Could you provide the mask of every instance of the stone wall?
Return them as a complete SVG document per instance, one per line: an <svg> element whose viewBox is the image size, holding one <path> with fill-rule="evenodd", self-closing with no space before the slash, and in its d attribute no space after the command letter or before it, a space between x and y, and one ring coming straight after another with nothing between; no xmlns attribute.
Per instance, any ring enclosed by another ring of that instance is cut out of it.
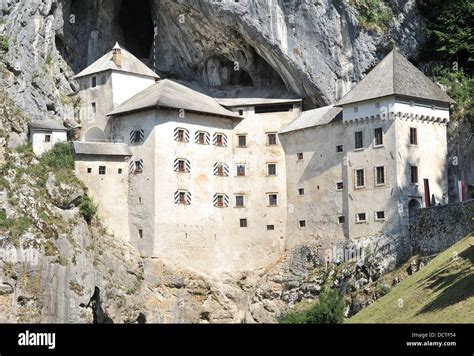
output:
<svg viewBox="0 0 474 356"><path fill-rule="evenodd" d="M410 229L410 238L414 254L434 254L442 251L474 231L474 199L463 203L439 206L432 207L418 210L416 214L416 223Z"/></svg>

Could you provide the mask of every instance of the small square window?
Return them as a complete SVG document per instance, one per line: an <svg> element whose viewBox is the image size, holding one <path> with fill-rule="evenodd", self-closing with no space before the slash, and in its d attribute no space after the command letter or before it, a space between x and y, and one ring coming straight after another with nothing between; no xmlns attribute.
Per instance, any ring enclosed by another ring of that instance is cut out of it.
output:
<svg viewBox="0 0 474 356"><path fill-rule="evenodd" d="M366 217L366 213L358 213L356 216L356 221L359 223L365 222L367 221Z"/></svg>
<svg viewBox="0 0 474 356"><path fill-rule="evenodd" d="M118 168L118 173L120 176L123 172L123 169L122 168Z"/></svg>
<svg viewBox="0 0 474 356"><path fill-rule="evenodd" d="M186 172L186 165L184 160L179 160L178 163L178 172L182 172L180 173Z"/></svg>
<svg viewBox="0 0 474 356"><path fill-rule="evenodd" d="M237 165L237 176L240 177L245 177L246 175L246 171L245 167L246 168L244 164L241 164Z"/></svg>
<svg viewBox="0 0 474 356"><path fill-rule="evenodd" d="M298 194L299 196L303 196L305 195L305 191L304 188L299 188L298 190Z"/></svg>
<svg viewBox="0 0 474 356"><path fill-rule="evenodd" d="M236 195L236 205L234 206L241 208L239 207L244 207L245 205L245 200L244 195Z"/></svg>
<svg viewBox="0 0 474 356"><path fill-rule="evenodd" d="M336 184L336 188L338 191L342 191L344 188L344 184L341 180L341 182L337 182Z"/></svg>
<svg viewBox="0 0 474 356"><path fill-rule="evenodd" d="M266 227L267 231L271 231L275 230L275 229L274 225L267 225Z"/></svg>
<svg viewBox="0 0 474 356"><path fill-rule="evenodd" d="M47 143L50 143L51 141L51 136L50 134L46 134L45 136L45 140L43 140Z"/></svg>
<svg viewBox="0 0 474 356"><path fill-rule="evenodd" d="M91 84L92 88L95 88L97 85L97 78L98 77L94 76L90 79L92 79Z"/></svg>
<svg viewBox="0 0 474 356"><path fill-rule="evenodd" d="M358 113L359 109L357 106L353 108L354 113Z"/></svg>
<svg viewBox="0 0 474 356"><path fill-rule="evenodd" d="M270 194L268 195L269 199L269 206L277 206L278 204L278 199L277 194Z"/></svg>
<svg viewBox="0 0 474 356"><path fill-rule="evenodd" d="M381 221L379 220L385 220L385 212L383 211L377 211L375 214L375 220Z"/></svg>
<svg viewBox="0 0 474 356"><path fill-rule="evenodd" d="M243 116L244 112L242 109L239 109L238 112L239 115L242 116Z"/></svg>
<svg viewBox="0 0 474 356"><path fill-rule="evenodd" d="M238 135L238 146L241 147L246 147L247 145L247 136L245 135Z"/></svg>
<svg viewBox="0 0 474 356"><path fill-rule="evenodd" d="M198 144L205 144L206 142L206 133L204 132L199 132L198 135Z"/></svg>
<svg viewBox="0 0 474 356"><path fill-rule="evenodd" d="M221 134L217 134L216 137L216 145L219 146L223 146L223 135Z"/></svg>
<svg viewBox="0 0 474 356"><path fill-rule="evenodd" d="M106 173L106 166L99 166L99 175L105 175Z"/></svg>
<svg viewBox="0 0 474 356"><path fill-rule="evenodd" d="M240 227L242 228L246 228L248 225L247 219L240 219Z"/></svg>
<svg viewBox="0 0 474 356"><path fill-rule="evenodd" d="M297 159L299 160L303 160L304 159L304 155L301 151L300 153L297 153Z"/></svg>
<svg viewBox="0 0 474 356"><path fill-rule="evenodd" d="M306 220L299 220L298 224L300 228L305 228L306 226Z"/></svg>
<svg viewBox="0 0 474 356"><path fill-rule="evenodd" d="M338 223L341 224L345 223L345 216L338 216Z"/></svg>
<svg viewBox="0 0 474 356"><path fill-rule="evenodd" d="M87 167L87 173L90 174L92 173L92 167Z"/></svg>
<svg viewBox="0 0 474 356"><path fill-rule="evenodd" d="M180 142L184 142L185 140L185 130L183 129L178 129L177 131L177 135L176 140Z"/></svg>
<svg viewBox="0 0 474 356"><path fill-rule="evenodd" d="M336 148L336 153L340 153L344 152L344 148L343 145L337 145Z"/></svg>
<svg viewBox="0 0 474 356"><path fill-rule="evenodd" d="M268 141L267 140L268 144L269 145L276 145L277 143L277 137L276 133L269 133L268 135L267 133Z"/></svg>
<svg viewBox="0 0 474 356"><path fill-rule="evenodd" d="M224 207L224 197L223 195L219 195L217 196L216 205L218 207Z"/></svg>
<svg viewBox="0 0 474 356"><path fill-rule="evenodd" d="M218 164L217 167L216 175L222 177L225 175L224 166L221 162L221 164Z"/></svg>
<svg viewBox="0 0 474 356"><path fill-rule="evenodd" d="M268 164L268 171L267 171L269 176L273 176L276 175L277 171L276 173L276 164Z"/></svg>

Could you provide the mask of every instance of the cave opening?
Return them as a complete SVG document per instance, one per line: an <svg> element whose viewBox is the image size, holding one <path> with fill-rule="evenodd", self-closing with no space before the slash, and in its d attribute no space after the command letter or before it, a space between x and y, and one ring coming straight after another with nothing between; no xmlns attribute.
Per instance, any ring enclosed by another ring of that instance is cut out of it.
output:
<svg viewBox="0 0 474 356"><path fill-rule="evenodd" d="M248 72L244 70L235 63L222 56L212 56L206 60L206 73L208 84L212 86L228 85L239 86L253 86L254 84L252 79Z"/></svg>
<svg viewBox="0 0 474 356"><path fill-rule="evenodd" d="M154 30L150 4L149 0L122 0L118 20L119 25L121 29L124 40L124 47L134 55L141 59L149 59L151 50L153 45Z"/></svg>

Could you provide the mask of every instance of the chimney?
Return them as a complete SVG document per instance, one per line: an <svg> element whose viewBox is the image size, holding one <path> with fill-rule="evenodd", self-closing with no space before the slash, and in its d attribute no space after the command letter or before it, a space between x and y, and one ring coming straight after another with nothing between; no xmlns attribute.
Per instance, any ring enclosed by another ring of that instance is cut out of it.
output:
<svg viewBox="0 0 474 356"><path fill-rule="evenodd" d="M122 65L122 51L117 41L113 49L113 57L112 59L115 64L117 67L121 67Z"/></svg>

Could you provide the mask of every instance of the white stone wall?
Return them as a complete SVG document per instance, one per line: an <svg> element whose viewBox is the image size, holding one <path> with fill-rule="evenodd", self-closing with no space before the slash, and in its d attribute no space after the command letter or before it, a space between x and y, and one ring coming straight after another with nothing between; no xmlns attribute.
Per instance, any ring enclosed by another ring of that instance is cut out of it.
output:
<svg viewBox="0 0 474 356"><path fill-rule="evenodd" d="M112 78L113 100L114 107L119 105L154 84L155 84L155 78L144 76L136 75L131 73L112 71Z"/></svg>
<svg viewBox="0 0 474 356"><path fill-rule="evenodd" d="M56 131L38 130L32 129L30 135L30 142L32 143L33 151L37 156L39 156L53 148L56 143L63 142L67 141L67 131ZM47 135L51 136L50 142L45 141Z"/></svg>
<svg viewBox="0 0 474 356"><path fill-rule="evenodd" d="M180 265L204 273L218 273L258 268L263 267L276 260L284 249L286 232L286 169L283 151L280 145L268 146L266 132L277 132L299 114L298 106L293 112L256 114L249 108L241 120L189 113L180 118L178 111L150 111L113 119L115 136L128 137L132 130L143 129L145 133L145 142L131 145L134 160L144 159L144 173L131 176L130 201L130 238L140 246L142 254L162 257L167 263ZM177 158L188 159L191 165L191 173L178 173L174 171L174 163ZM175 204L174 195L177 190L185 190L191 193L191 205ZM177 127L188 129L191 142L185 143L174 141L174 132ZM230 173L228 177L220 177L213 175L215 162L227 163ZM216 193L226 194L229 200L229 206L221 208L213 206L213 198ZM210 134L210 145L195 144L195 133L202 130ZM214 146L211 139L216 132L227 135L227 147ZM238 192L245 194L245 208L235 208L235 196ZM247 177L236 177L236 163L245 163ZM277 163L277 177L267 177L267 163ZM278 193L278 207L269 207L267 193ZM247 133L247 148L238 148L237 134ZM248 218L248 228L240 228L240 218ZM143 238L137 238L137 229L143 229ZM267 225L274 225L274 230L267 231ZM154 226L149 225L150 221L154 221Z"/></svg>
<svg viewBox="0 0 474 356"><path fill-rule="evenodd" d="M127 158L123 157L103 156L79 155L75 157L75 173L80 180L87 186L89 194L98 206L98 213L107 230L124 241L129 241L128 208L128 188L129 184L128 165ZM99 166L106 166L106 175L99 175ZM88 168L91 168L91 173L88 173ZM118 169L123 169L120 175Z"/></svg>

